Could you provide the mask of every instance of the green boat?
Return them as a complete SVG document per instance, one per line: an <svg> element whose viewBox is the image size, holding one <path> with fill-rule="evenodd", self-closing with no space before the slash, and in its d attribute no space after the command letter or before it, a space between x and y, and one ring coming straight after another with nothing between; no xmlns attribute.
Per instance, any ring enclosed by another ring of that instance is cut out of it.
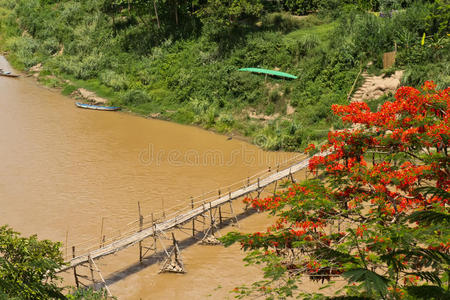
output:
<svg viewBox="0 0 450 300"><path fill-rule="evenodd" d="M241 71L245 71L255 73L265 74L273 76L291 79L296 79L299 77L290 74L278 71L265 69L259 68L242 68L238 70Z"/></svg>

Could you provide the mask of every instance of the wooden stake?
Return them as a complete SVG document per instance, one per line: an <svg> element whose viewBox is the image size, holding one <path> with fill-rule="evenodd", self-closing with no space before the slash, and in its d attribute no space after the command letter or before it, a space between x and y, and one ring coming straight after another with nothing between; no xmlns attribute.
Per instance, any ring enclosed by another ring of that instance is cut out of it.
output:
<svg viewBox="0 0 450 300"><path fill-rule="evenodd" d="M95 284L94 271L92 263L92 259L89 253L88 258L88 260L90 272L91 274L91 278L93 285L94 291L95 289Z"/></svg>
<svg viewBox="0 0 450 300"><path fill-rule="evenodd" d="M175 238L173 231L172 234L173 243L174 251L175 259L178 263L178 249L177 242Z"/></svg>
<svg viewBox="0 0 450 300"><path fill-rule="evenodd" d="M214 234L214 222L212 212L212 205L210 201L209 203L209 207L210 219L210 223L212 234L213 236Z"/></svg>
<svg viewBox="0 0 450 300"><path fill-rule="evenodd" d="M79 282L77 273L76 268L74 265L73 269L75 281L76 287L79 288ZM72 258L75 258L76 254L75 256L75 246L72 246Z"/></svg>
<svg viewBox="0 0 450 300"><path fill-rule="evenodd" d="M143 227L143 217L141 211L140 203L138 200L138 206L139 224L139 232L142 231ZM143 260L143 256L142 241L139 241L139 262L142 262Z"/></svg>
<svg viewBox="0 0 450 300"><path fill-rule="evenodd" d="M156 254L157 250L157 244L156 229L156 225L154 221L154 213L151 213L151 220L153 228L153 233L154 247L154 251Z"/></svg>
<svg viewBox="0 0 450 300"><path fill-rule="evenodd" d="M277 185L278 181L275 181L275 184L273 194L275 196L277 188Z"/></svg>
<svg viewBox="0 0 450 300"><path fill-rule="evenodd" d="M68 230L66 230L65 246L65 259L67 259L68 251Z"/></svg>
<svg viewBox="0 0 450 300"><path fill-rule="evenodd" d="M95 268L101 280L102 281L107 292L108 297L112 297L112 295L110 291L108 286L107 286L106 282L103 277L99 269L95 263L95 261L90 257L89 256L90 262Z"/></svg>
<svg viewBox="0 0 450 300"><path fill-rule="evenodd" d="M292 183L296 183L295 179L294 178L290 167L289 171L289 175L291 179Z"/></svg>
<svg viewBox="0 0 450 300"><path fill-rule="evenodd" d="M221 226L223 222L222 219L222 215L221 206L219 206L219 221Z"/></svg>
<svg viewBox="0 0 450 300"><path fill-rule="evenodd" d="M260 185L260 179L258 176L257 182L257 186L259 189Z"/></svg>
<svg viewBox="0 0 450 300"><path fill-rule="evenodd" d="M229 201L231 212L234 217L236 221L236 223L238 227L239 229L240 227L237 217L234 213L233 206L232 207L232 203L233 202Z"/></svg>
<svg viewBox="0 0 450 300"><path fill-rule="evenodd" d="M106 218L102 217L101 222L101 227L100 242L100 247L99 247L100 249L103 245L102 243L103 237L104 221L104 219Z"/></svg>
<svg viewBox="0 0 450 300"><path fill-rule="evenodd" d="M192 236L195 236L195 218L193 218L192 221ZM191 197L191 207L193 211L194 208L194 202L192 196Z"/></svg>
<svg viewBox="0 0 450 300"><path fill-rule="evenodd" d="M163 217L163 221L165 218L164 203L164 200L162 197L162 203Z"/></svg>

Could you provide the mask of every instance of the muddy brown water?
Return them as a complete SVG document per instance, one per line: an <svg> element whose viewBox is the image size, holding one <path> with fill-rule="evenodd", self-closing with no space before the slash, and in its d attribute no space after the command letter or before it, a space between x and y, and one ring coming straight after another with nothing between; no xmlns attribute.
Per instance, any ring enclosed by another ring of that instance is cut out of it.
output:
<svg viewBox="0 0 450 300"><path fill-rule="evenodd" d="M0 77L0 224L8 224L25 235L37 234L40 238L64 242L69 246L100 237L102 218L105 233L118 229L137 218L137 201L141 203L143 214L181 203L190 203L188 198L244 179L293 156L294 154L264 152L246 143L194 127L138 117L129 114L93 111L76 108L73 100L40 86L31 78L22 77L18 79ZM138 264L138 248L134 247L99 260L98 266L110 284L110 291L120 299L219 299L232 298L229 292L233 287L261 278L259 268L244 267L243 254L238 247L204 246L194 244L182 250L183 258L187 273L183 275L175 274L158 274L159 263ZM272 222L266 215L257 214L240 221L241 231L262 231ZM74 285L73 276L69 272L64 274L65 284ZM12 70L4 58L0 56L0 68ZM180 240L189 236L180 232L175 232ZM228 227L222 233L236 228Z"/></svg>

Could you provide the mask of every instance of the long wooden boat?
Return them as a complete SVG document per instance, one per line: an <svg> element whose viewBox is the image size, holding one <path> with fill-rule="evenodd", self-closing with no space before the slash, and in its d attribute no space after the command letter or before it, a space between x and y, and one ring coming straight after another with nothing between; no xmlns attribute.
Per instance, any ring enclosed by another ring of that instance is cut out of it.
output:
<svg viewBox="0 0 450 300"><path fill-rule="evenodd" d="M294 75L278 71L265 69L259 68L242 68L238 70L241 71L245 71L250 72L264 74L279 77L290 79L297 79L298 77Z"/></svg>
<svg viewBox="0 0 450 300"><path fill-rule="evenodd" d="M20 75L9 73L11 72L0 71L0 76L11 77L15 78L20 76Z"/></svg>
<svg viewBox="0 0 450 300"><path fill-rule="evenodd" d="M76 106L81 108L97 110L110 111L115 111L120 109L120 107L108 106L103 106L87 104L79 102L76 102L75 104Z"/></svg>

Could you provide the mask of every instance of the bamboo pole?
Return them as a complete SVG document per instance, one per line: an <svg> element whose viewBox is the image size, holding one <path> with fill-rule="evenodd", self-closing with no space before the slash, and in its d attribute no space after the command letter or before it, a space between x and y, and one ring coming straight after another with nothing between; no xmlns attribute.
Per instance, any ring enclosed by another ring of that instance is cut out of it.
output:
<svg viewBox="0 0 450 300"><path fill-rule="evenodd" d="M152 211L151 215L151 219L153 230L154 249L155 254L157 251L157 244L156 229L156 225L154 219L154 214Z"/></svg>
<svg viewBox="0 0 450 300"><path fill-rule="evenodd" d="M65 245L65 257L67 260L68 250L68 230L66 230Z"/></svg>
<svg viewBox="0 0 450 300"><path fill-rule="evenodd" d="M214 234L214 222L212 212L212 206L211 202L209 202L209 206L210 220L211 232L213 236Z"/></svg>
<svg viewBox="0 0 450 300"><path fill-rule="evenodd" d="M102 217L101 222L101 227L100 240L100 244L99 248L100 248L104 245L102 244L103 238L104 222L104 219L106 218Z"/></svg>
<svg viewBox="0 0 450 300"><path fill-rule="evenodd" d="M192 236L195 236L195 218L193 218L192 221ZM192 195L191 197L191 208L193 211L194 207L194 203Z"/></svg>
<svg viewBox="0 0 450 300"><path fill-rule="evenodd" d="M79 282L77 273L76 268L76 266L74 266L73 269L75 281L76 287L79 288ZM76 257L75 252L75 246L72 246L72 258L75 258Z"/></svg>
<svg viewBox="0 0 450 300"><path fill-rule="evenodd" d="M88 257L89 269L90 269L91 277L92 282L94 290L95 290L95 285L94 270L93 268L91 255L89 253Z"/></svg>
<svg viewBox="0 0 450 300"><path fill-rule="evenodd" d="M164 221L165 219L165 215L164 202L164 198L162 198L162 212L163 210L162 215Z"/></svg>
<svg viewBox="0 0 450 300"><path fill-rule="evenodd" d="M278 181L275 181L274 189L273 194L275 196L277 188Z"/></svg>
<svg viewBox="0 0 450 300"><path fill-rule="evenodd" d="M240 227L237 217L234 213L234 212L231 200L229 201L230 207L230 211L231 209L232 217L233 215L236 221L236 223L238 227L239 229Z"/></svg>
<svg viewBox="0 0 450 300"><path fill-rule="evenodd" d="M112 297L112 294L108 286L99 269L95 263L95 261L90 257L89 257L91 262L95 268L101 280L102 281L107 292L108 297Z"/></svg>
<svg viewBox="0 0 450 300"><path fill-rule="evenodd" d="M142 231L143 227L143 216L142 216L140 203L138 200L138 207L139 225L139 232ZM143 260L143 256L142 241L139 241L139 262L142 262Z"/></svg>

